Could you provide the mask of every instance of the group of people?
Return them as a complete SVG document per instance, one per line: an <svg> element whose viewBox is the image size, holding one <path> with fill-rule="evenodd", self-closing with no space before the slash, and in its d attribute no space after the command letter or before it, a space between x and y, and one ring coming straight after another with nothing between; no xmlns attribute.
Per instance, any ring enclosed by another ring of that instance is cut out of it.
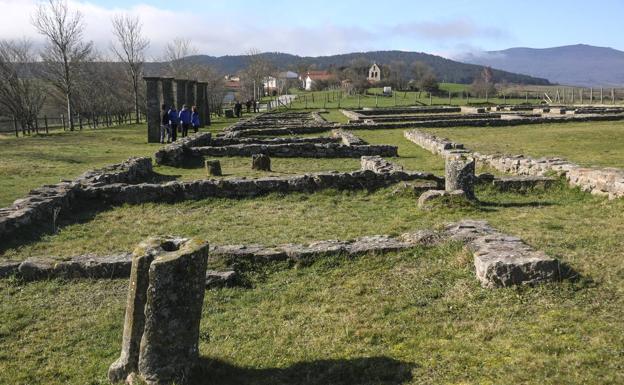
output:
<svg viewBox="0 0 624 385"><path fill-rule="evenodd" d="M177 141L177 133L181 133L181 137L186 137L191 126L196 134L198 132L200 124L199 114L195 105L190 110L185 103L179 113L174 106L167 107L164 103L161 107L160 143L169 143Z"/></svg>
<svg viewBox="0 0 624 385"><path fill-rule="evenodd" d="M245 102L246 112L251 114L252 110L252 106L253 108L253 112L255 113L259 112L258 109L258 102L254 99L250 99ZM236 100L234 107L234 113L237 118L240 118L242 114L243 105L240 101Z"/></svg>

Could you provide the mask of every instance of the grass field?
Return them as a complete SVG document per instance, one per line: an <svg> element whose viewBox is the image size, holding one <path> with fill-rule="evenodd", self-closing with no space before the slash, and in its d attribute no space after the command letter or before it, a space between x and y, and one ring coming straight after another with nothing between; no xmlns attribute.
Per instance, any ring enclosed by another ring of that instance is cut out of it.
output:
<svg viewBox="0 0 624 385"><path fill-rule="evenodd" d="M367 255L360 258L326 257L307 267L278 263L262 266L246 266L242 277L249 287L207 290L200 337L201 364L193 378L195 384L362 384L373 385L426 384L624 384L624 237L624 199L610 201L568 188L562 182L552 190L525 194L499 193L487 188L477 188L480 205L424 211L416 209L417 197L394 186L374 192L339 192L330 190L312 194L290 194L238 200L212 199L174 204L126 205L103 211L88 208L78 213L61 213L62 228L57 235L25 236L2 245L0 259L18 259L30 256L66 257L86 252L103 253L129 250L140 240L155 233L202 237L212 244L259 243L268 245L348 238L374 234L396 234L467 218L486 219L494 226L569 264L580 276L575 280L527 288L482 289L474 276L471 257L457 243L381 255ZM11 277L0 282L0 384L107 384L106 370L119 354L128 280L54 280L27 284ZM158 146L146 145L142 128L128 127L34 138L0 139L3 150L0 167L1 203L22 196L32 187L77 175L93 167L121 161L132 155L152 155ZM566 150L572 160L584 158L621 165L619 154L606 138L617 136L622 123L511 127L505 128L434 130L479 150L493 150L507 142L515 152ZM359 130L355 133L371 143L398 144L400 157L394 160L409 169L442 173L443 161L404 139L402 130ZM359 160L273 159L274 174L288 174L307 169L356 169ZM246 158L223 158L224 173L251 176ZM203 170L158 167L156 171L186 179L203 176ZM338 112L330 109L329 118L342 119Z"/></svg>
<svg viewBox="0 0 624 385"><path fill-rule="evenodd" d="M480 128L470 127L463 127L443 129L427 129L436 135L443 136L464 144L471 149L486 153L525 154L538 157L545 156L555 156L562 157L585 166L595 166L624 168L624 122L591 122L587 123L556 124L493 128L489 127Z"/></svg>

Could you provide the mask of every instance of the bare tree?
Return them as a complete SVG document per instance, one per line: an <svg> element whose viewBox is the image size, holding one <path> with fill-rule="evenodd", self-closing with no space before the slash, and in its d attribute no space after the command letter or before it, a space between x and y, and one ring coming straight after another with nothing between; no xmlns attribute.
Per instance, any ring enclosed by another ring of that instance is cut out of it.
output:
<svg viewBox="0 0 624 385"><path fill-rule="evenodd" d="M126 64L127 71L131 81L134 98L135 119L135 123L139 124L139 81L142 76L145 58L145 51L149 45L149 40L142 35L142 26L138 17L134 17L127 15L117 15L112 18L113 33L117 40L117 45L112 44L112 50L119 60Z"/></svg>
<svg viewBox="0 0 624 385"><path fill-rule="evenodd" d="M23 132L26 127L29 131L36 126L35 122L45 100L45 91L41 81L34 78L31 70L34 65L35 59L33 54L31 42L27 40L19 41L0 41L0 105L19 121Z"/></svg>
<svg viewBox="0 0 624 385"><path fill-rule="evenodd" d="M48 0L48 2L39 4L32 18L32 23L41 35L45 36L48 43L41 56L45 64L45 76L64 94L66 101L70 130L74 130L74 121L72 111L74 80L73 67L88 58L92 50L92 43L82 43L84 27L83 18L80 12L70 12L66 0Z"/></svg>
<svg viewBox="0 0 624 385"><path fill-rule="evenodd" d="M438 91L439 87L438 81L431 67L424 63L419 61L414 61L411 66L411 73L413 77L412 82L419 91L435 92Z"/></svg>
<svg viewBox="0 0 624 385"><path fill-rule="evenodd" d="M497 93L496 86L492 69L489 67L484 67L480 75L476 78L474 80L470 87L471 94L472 93L479 97L493 97Z"/></svg>
<svg viewBox="0 0 624 385"><path fill-rule="evenodd" d="M275 66L270 62L256 49L252 49L247 52L247 67L243 70L241 78L242 94L243 92L242 98L256 98L259 96L257 91L263 84L266 77L271 76L277 77Z"/></svg>
<svg viewBox="0 0 624 385"><path fill-rule="evenodd" d="M197 54L197 49L192 44L191 40L177 37L171 42L167 44L165 48L164 59L168 64L169 67L167 71L170 76L183 79L190 79L194 78L196 67L189 59L189 57Z"/></svg>

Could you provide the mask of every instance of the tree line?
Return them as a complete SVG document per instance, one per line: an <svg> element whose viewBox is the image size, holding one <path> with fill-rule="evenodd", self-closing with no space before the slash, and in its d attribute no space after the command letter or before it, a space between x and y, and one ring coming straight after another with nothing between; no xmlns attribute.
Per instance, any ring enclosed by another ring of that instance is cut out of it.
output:
<svg viewBox="0 0 624 385"><path fill-rule="evenodd" d="M32 42L25 38L14 40L0 39L0 115L13 116L23 129L33 129L45 105L61 109L71 131L75 129L77 116L125 115L133 111L136 124L145 112L145 85L142 79L145 69L146 51L150 44L149 39L143 35L141 19L127 14L117 14L111 20L112 40L108 52L102 52L84 37L85 25L83 15L78 11L70 9L66 0L49 0L39 4L31 17L31 23L46 42L42 49L35 50ZM191 62L188 57L196 52L189 39L176 38L165 47L162 60L167 64L160 75L206 81L208 85L212 110L219 109L225 92L222 77L209 66Z"/></svg>

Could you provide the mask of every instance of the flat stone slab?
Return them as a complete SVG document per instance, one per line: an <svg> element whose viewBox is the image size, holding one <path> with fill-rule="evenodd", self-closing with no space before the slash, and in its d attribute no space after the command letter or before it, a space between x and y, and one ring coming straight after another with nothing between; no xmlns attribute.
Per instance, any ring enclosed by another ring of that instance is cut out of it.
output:
<svg viewBox="0 0 624 385"><path fill-rule="evenodd" d="M519 238L498 233L482 236L469 243L467 247L473 252L476 276L484 287L490 288L505 287L516 285L529 285L560 280L560 264L558 260L547 256L544 252L535 250Z"/></svg>

